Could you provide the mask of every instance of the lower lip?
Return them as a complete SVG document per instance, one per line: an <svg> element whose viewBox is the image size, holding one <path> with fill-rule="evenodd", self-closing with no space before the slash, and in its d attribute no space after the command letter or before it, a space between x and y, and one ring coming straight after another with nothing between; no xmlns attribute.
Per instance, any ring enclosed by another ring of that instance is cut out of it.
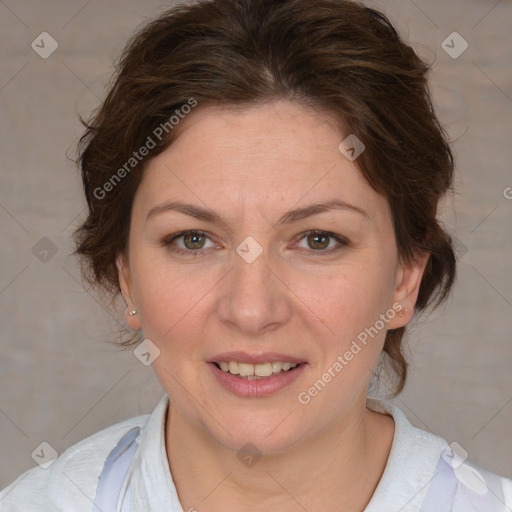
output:
<svg viewBox="0 0 512 512"><path fill-rule="evenodd" d="M292 384L300 375L304 371L305 363L298 365L295 369L284 372L262 379L243 379L222 370L213 363L207 363L215 377L224 388L233 393L239 396L248 397L262 397L271 395Z"/></svg>

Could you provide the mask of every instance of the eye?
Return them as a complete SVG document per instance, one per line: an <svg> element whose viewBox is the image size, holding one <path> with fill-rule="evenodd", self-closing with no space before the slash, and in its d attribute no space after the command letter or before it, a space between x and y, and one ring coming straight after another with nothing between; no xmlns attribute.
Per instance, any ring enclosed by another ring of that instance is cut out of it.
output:
<svg viewBox="0 0 512 512"><path fill-rule="evenodd" d="M333 233L319 230L312 230L302 234L299 240L305 240L305 245L298 244L297 246L306 249L313 250L314 252L327 253L335 252L344 246L348 245L348 241L342 237Z"/></svg>
<svg viewBox="0 0 512 512"><path fill-rule="evenodd" d="M200 250L215 247L215 245L207 234L203 232L194 230L189 230L171 235L165 238L164 245L168 246L173 252L184 253L198 255ZM211 245L206 245L209 241Z"/></svg>
<svg viewBox="0 0 512 512"><path fill-rule="evenodd" d="M207 233L195 230L190 230L173 234L167 237L163 241L163 245L168 246L171 251L178 253L197 256L204 252L203 249L210 249L216 246ZM314 230L303 233L300 237L297 246L310 251L322 254L336 252L349 243L347 239L333 233L319 230Z"/></svg>

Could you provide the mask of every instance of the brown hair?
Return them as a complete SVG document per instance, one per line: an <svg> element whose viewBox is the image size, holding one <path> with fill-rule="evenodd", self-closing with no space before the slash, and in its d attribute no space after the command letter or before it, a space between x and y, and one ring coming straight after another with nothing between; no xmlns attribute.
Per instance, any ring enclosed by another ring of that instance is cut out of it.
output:
<svg viewBox="0 0 512 512"><path fill-rule="evenodd" d="M368 183L388 200L392 213L400 262L410 263L424 251L431 253L421 284L415 308L417 312L436 307L448 296L456 275L456 262L451 238L436 218L439 200L452 187L453 159L445 134L434 113L427 86L428 67L400 37L384 15L359 3L341 0L203 0L191 5L181 5L166 12L140 29L128 43L119 60L107 97L89 122L79 144L79 157L84 188L89 210L87 217L75 232L76 252L81 258L83 275L91 285L103 287L114 301L120 291L115 256L126 252L132 204L145 164L175 140L176 130L157 140L146 159L127 170L126 163L156 129L193 99L202 107L217 105L244 107L277 99L298 101L334 114L345 134L354 134L367 146L356 162ZM387 331L384 352L397 378L395 395L402 390L408 373L402 345L405 327ZM123 181L104 187L124 165ZM134 336L120 345L127 347L134 345Z"/></svg>

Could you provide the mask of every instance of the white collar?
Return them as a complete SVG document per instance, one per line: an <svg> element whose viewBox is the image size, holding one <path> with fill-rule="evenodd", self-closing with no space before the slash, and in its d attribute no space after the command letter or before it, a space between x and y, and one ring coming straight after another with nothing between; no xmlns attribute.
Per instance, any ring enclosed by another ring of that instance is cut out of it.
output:
<svg viewBox="0 0 512 512"><path fill-rule="evenodd" d="M441 452L447 444L445 440L435 435L413 427L401 410L385 401L369 398L366 407L377 412L391 414L395 423L395 431L391 449L384 472L372 497L364 512L382 512L382 510L398 510L406 512L419 510L420 505L427 491ZM165 423L169 400L165 393L142 428L139 440L140 446L136 453L129 472L133 510L167 510L171 512L183 512L169 467L165 445ZM125 494L126 482L121 493Z"/></svg>
<svg viewBox="0 0 512 512"><path fill-rule="evenodd" d="M448 443L443 439L435 435L414 427L400 409L382 400L368 398L366 407L377 412L391 414L395 423L395 431L391 449L384 472L372 497L364 512L381 512L385 510L406 512L419 510L428 489L428 485L432 479L441 453Z"/></svg>
<svg viewBox="0 0 512 512"><path fill-rule="evenodd" d="M136 453L129 472L132 502L132 510L165 510L169 512L183 512L170 471L165 446L165 423L169 400L165 393L147 420L146 425L142 427L140 438L140 446ZM127 478L121 494L124 494L128 480Z"/></svg>

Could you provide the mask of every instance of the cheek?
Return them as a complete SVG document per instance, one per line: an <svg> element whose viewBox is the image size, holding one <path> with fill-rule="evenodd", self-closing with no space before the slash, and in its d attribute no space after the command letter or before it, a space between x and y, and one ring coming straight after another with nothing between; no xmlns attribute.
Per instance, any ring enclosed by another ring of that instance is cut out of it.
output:
<svg viewBox="0 0 512 512"><path fill-rule="evenodd" d="M347 390L360 391L367 385L382 349L385 337L387 323L382 321L380 315L389 310L391 293L389 276L373 261L373 266L369 261L364 264L349 265L330 273L322 278L303 277L299 284L298 294L307 306L302 308L304 315L309 310L314 311L320 321L310 324L310 330L318 349L318 357L311 368L312 373L311 386L319 379L323 382L333 382L319 403L325 400L340 400Z"/></svg>
<svg viewBox="0 0 512 512"><path fill-rule="evenodd" d="M187 402L189 395L183 391L183 386L192 390L196 384L201 382L201 371L204 371L204 353L204 340L208 340L209 321L211 317L210 302L212 283L205 279L198 279L187 272L183 273L175 270L169 272L146 268L144 282L140 289L140 298L143 305L142 317L144 337L149 339L160 349L160 354L152 363L153 370L164 389L173 399L175 406L183 410L188 407ZM195 391L194 396L202 396L201 392Z"/></svg>
<svg viewBox="0 0 512 512"><path fill-rule="evenodd" d="M189 348L188 340L197 339L204 328L204 324L210 316L211 300L214 295L214 289L219 277L213 272L208 274L195 272L191 266L171 266L153 261L152 265L145 265L138 268L140 278L137 285L144 331L144 335L158 345L174 351Z"/></svg>
<svg viewBox="0 0 512 512"><path fill-rule="evenodd" d="M323 280L316 280L303 279L299 293L308 307L303 307L303 314L308 309L314 311L321 320L310 324L310 333L317 347L317 358L311 368L310 389L314 392L319 381L327 384L325 390L317 395L322 397L315 401L315 406L322 410L322 403L339 404L331 410L334 415L351 400L366 389L383 347L386 331L386 322L380 321L380 315L390 310L389 297L389 279L379 279L379 272L372 272L368 270L351 268L345 272L327 277Z"/></svg>
<svg viewBox="0 0 512 512"><path fill-rule="evenodd" d="M353 277L346 274L337 273L337 275L320 278L303 277L301 281L297 283L297 295L301 300L297 303L297 307L303 310L303 315L309 314L323 325L326 337L336 343L351 335L351 331L359 322L362 313L361 308L363 304L362 290L357 285Z"/></svg>
<svg viewBox="0 0 512 512"><path fill-rule="evenodd" d="M389 296L389 284L381 277L385 274L378 271L377 267L369 262L365 264L348 264L321 273L303 273L295 279L294 291L301 300L296 303L303 309L305 314L309 309L311 316L315 316L324 325L326 333L335 341L342 342L357 335L359 331L377 319L382 309L386 309Z"/></svg>

